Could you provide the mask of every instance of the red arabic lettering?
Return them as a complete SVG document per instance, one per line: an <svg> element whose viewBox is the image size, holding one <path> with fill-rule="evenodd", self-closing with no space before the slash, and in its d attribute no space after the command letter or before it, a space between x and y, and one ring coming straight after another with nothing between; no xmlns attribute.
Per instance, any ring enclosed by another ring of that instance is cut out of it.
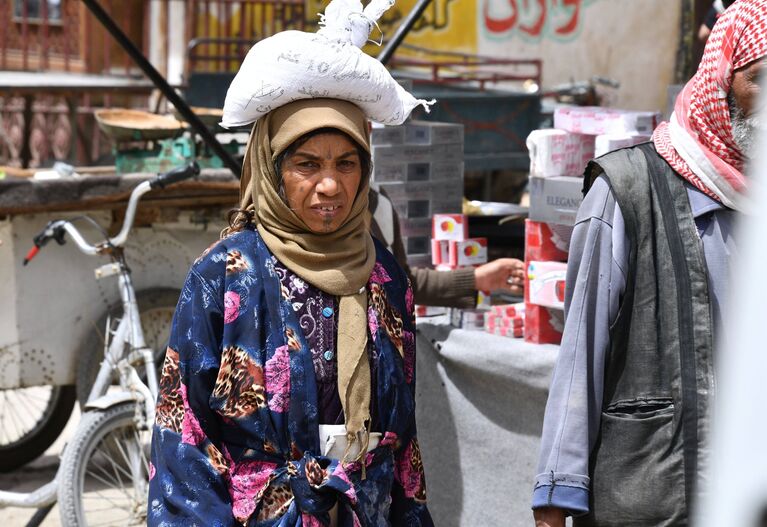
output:
<svg viewBox="0 0 767 527"><path fill-rule="evenodd" d="M555 32L559 35L568 35L574 32L578 24L580 13L582 0L562 0L563 6L573 6L573 13L569 21L565 24L555 29Z"/></svg>
<svg viewBox="0 0 767 527"><path fill-rule="evenodd" d="M538 18L536 22L529 26L520 25L520 30L529 35L535 37L539 37L541 34L547 20L547 0L538 0L538 4L540 8ZM525 0L525 6L527 10L529 7L528 0Z"/></svg>
<svg viewBox="0 0 767 527"><path fill-rule="evenodd" d="M547 27L551 28L554 34L561 37L571 35L577 30L582 10L583 0L520 0L499 0L507 3L512 13L508 16L496 18L490 14L490 4L495 0L484 0L483 15L485 28L492 34L500 34L509 33L517 29L526 35L536 38L541 38L544 34ZM564 18L563 24L558 22Z"/></svg>
<svg viewBox="0 0 767 527"><path fill-rule="evenodd" d="M513 29L516 25L518 20L519 12L516 0L507 0L512 10L511 16L501 19L495 19L490 16L489 9L489 2L485 0L483 11L485 27L492 33L504 33Z"/></svg>

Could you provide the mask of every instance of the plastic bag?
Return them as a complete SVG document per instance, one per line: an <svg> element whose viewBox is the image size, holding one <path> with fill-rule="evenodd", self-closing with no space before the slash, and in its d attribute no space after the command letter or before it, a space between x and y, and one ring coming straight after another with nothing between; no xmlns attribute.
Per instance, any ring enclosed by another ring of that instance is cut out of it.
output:
<svg viewBox="0 0 767 527"><path fill-rule="evenodd" d="M427 110L434 101L418 100L400 86L381 62L361 51L377 19L394 4L393 0L372 0L363 11L360 0L332 0L321 17L321 29L316 33L284 31L255 44L248 53L227 92L221 126L229 128L251 124L273 109L293 101L306 98L335 98L349 101L358 105L372 121L390 125L402 124L416 106L421 105Z"/></svg>

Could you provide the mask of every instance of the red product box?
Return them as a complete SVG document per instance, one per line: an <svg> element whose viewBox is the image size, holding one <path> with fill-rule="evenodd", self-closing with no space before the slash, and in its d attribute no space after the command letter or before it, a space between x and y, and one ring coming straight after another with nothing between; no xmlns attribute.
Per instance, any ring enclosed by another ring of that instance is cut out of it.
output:
<svg viewBox="0 0 767 527"><path fill-rule="evenodd" d="M555 225L534 221L529 219L525 221L525 261L556 261L565 262L567 261L570 238L572 231L572 227L561 225Z"/></svg>
<svg viewBox="0 0 767 527"><path fill-rule="evenodd" d="M564 327L564 310L552 309L527 303L525 310L524 337L526 342L538 344L560 344Z"/></svg>
<svg viewBox="0 0 767 527"><path fill-rule="evenodd" d="M432 264L435 268L440 265L449 265L449 242L446 240L441 240L431 239L431 250Z"/></svg>
<svg viewBox="0 0 767 527"><path fill-rule="evenodd" d="M524 317L525 309L525 304L521 302L520 303L500 305L493 305L492 308L493 313L499 317Z"/></svg>
<svg viewBox="0 0 767 527"><path fill-rule="evenodd" d="M462 214L434 214L432 217L432 238L436 240L461 241L468 239L468 220L466 216Z"/></svg>
<svg viewBox="0 0 767 527"><path fill-rule="evenodd" d="M457 266L472 266L484 264L488 261L487 238L472 238L461 241L449 241L449 264Z"/></svg>
<svg viewBox="0 0 767 527"><path fill-rule="evenodd" d="M521 327L497 327L493 333L500 336L516 338L522 338L524 335L524 329Z"/></svg>

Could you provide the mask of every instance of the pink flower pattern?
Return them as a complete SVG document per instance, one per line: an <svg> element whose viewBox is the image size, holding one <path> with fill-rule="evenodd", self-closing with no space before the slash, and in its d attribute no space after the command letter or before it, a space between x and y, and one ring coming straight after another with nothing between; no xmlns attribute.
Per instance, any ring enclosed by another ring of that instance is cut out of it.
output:
<svg viewBox="0 0 767 527"><path fill-rule="evenodd" d="M378 262L376 262L371 273L370 280L372 282L380 284L384 284L391 281L391 279L387 272L382 265Z"/></svg>
<svg viewBox="0 0 767 527"><path fill-rule="evenodd" d="M370 334L374 339L377 334L379 325L378 324L378 316L376 311L372 305L368 305L368 319Z"/></svg>
<svg viewBox="0 0 767 527"><path fill-rule="evenodd" d="M422 471L415 468L412 462L413 458L414 440L412 440L404 450L397 456L395 470L395 477L403 487L405 495L409 498L413 498L423 493L422 485L423 479L423 475Z"/></svg>
<svg viewBox="0 0 767 527"><path fill-rule="evenodd" d="M182 382L179 387L179 391L183 402L184 410L181 433L181 439L182 443L196 446L202 443L206 438L205 434L202 430L198 420L190 407L187 395L187 388Z"/></svg>
<svg viewBox="0 0 767 527"><path fill-rule="evenodd" d="M229 463L232 467L228 483L230 496L232 497L232 513L238 521L245 524L255 510L259 500L269 483L272 475L277 466L276 464L262 461L247 461L239 464Z"/></svg>
<svg viewBox="0 0 767 527"><path fill-rule="evenodd" d="M270 410L277 412L285 412L288 410L290 401L290 362L288 345L284 345L276 349L273 356L266 361L265 368L266 390L268 397L268 406Z"/></svg>
<svg viewBox="0 0 767 527"><path fill-rule="evenodd" d="M412 316L414 312L414 298L413 294L412 287L408 287L406 291L405 299L406 303L407 316Z"/></svg>
<svg viewBox="0 0 767 527"><path fill-rule="evenodd" d="M149 480L151 481L154 477L156 473L156 470L154 465L151 461L149 464Z"/></svg>
<svg viewBox="0 0 767 527"><path fill-rule="evenodd" d="M413 382L414 374L415 350L415 337L414 333L406 330L402 330L402 337L404 352L404 371L408 385Z"/></svg>
<svg viewBox="0 0 767 527"><path fill-rule="evenodd" d="M356 493L354 487L349 478L344 468L340 462L339 462L332 474L332 476L337 477L342 480L349 485L349 489L344 493L349 499L352 504L357 504L357 498Z"/></svg>
<svg viewBox="0 0 767 527"><path fill-rule="evenodd" d="M226 325L233 322L238 318L240 309L240 295L233 291L227 291L224 296L224 321Z"/></svg>

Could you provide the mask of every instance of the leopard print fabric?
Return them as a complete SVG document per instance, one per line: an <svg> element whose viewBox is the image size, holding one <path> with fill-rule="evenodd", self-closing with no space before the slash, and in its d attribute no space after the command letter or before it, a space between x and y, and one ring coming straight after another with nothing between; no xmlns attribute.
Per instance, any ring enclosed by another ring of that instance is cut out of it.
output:
<svg viewBox="0 0 767 527"><path fill-rule="evenodd" d="M414 439L412 442L412 449L411 449L409 462L413 473L418 474L420 480L416 491L413 497L416 502L422 503L426 503L427 498L426 495L426 491L425 474L421 454L420 447L418 441Z"/></svg>
<svg viewBox="0 0 767 527"><path fill-rule="evenodd" d="M163 366L159 386L160 395L156 409L156 415L155 422L159 427L168 429L177 433L181 433L184 414L184 406L180 388L179 354L169 346L166 351L166 356Z"/></svg>
<svg viewBox="0 0 767 527"><path fill-rule="evenodd" d="M288 483L272 484L266 489L260 501L257 517L258 522L281 517L288 509L294 498L292 491Z"/></svg>
<svg viewBox="0 0 767 527"><path fill-rule="evenodd" d="M227 253L226 268L226 274L228 275L237 273L245 271L249 269L249 265L245 259L242 255L240 251L236 250L232 250Z"/></svg>
<svg viewBox="0 0 767 527"><path fill-rule="evenodd" d="M236 346L228 346L222 351L221 363L212 396L223 401L223 405L220 411L222 415L232 418L241 418L252 414L256 411L267 407L267 401L264 383L264 375L262 367L255 363L246 350Z"/></svg>
<svg viewBox="0 0 767 527"><path fill-rule="evenodd" d="M400 356L404 356L403 337L403 322L402 318L391 306L386 300L386 294L382 286L375 283L371 283L369 293L369 301L373 307L379 318L379 323L384 328L392 343L400 353Z"/></svg>

